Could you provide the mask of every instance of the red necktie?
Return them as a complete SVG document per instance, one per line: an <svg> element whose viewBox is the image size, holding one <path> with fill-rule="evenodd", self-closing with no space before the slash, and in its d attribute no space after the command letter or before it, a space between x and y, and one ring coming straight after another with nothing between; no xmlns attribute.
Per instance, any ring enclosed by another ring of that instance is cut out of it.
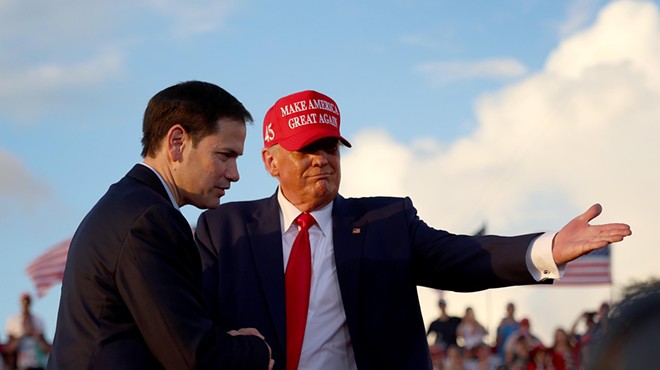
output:
<svg viewBox="0 0 660 370"><path fill-rule="evenodd" d="M302 213L293 221L301 227L293 244L285 274L286 312L287 334L287 370L296 370L298 367L306 325L309 302L309 297L311 281L311 254L308 229L316 223L315 219L308 213Z"/></svg>

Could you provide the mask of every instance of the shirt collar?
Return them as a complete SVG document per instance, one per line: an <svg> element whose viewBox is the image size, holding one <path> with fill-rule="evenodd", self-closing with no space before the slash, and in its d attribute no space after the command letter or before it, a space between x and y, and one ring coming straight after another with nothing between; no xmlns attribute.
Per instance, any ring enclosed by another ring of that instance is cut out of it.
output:
<svg viewBox="0 0 660 370"><path fill-rule="evenodd" d="M169 186L167 184L159 173L159 172L147 164L143 162L139 163L148 168L154 172L161 182L167 193L169 198L173 205L177 210L180 210L180 208L176 202L174 197L170 190Z"/></svg>
<svg viewBox="0 0 660 370"><path fill-rule="evenodd" d="M299 210L284 197L280 188L278 188L277 197L281 212L281 219L282 235L292 226L293 222L302 212ZM332 211L334 202L330 202L329 204L319 209L312 211L311 214L316 221L316 225L320 228L324 236L326 236L330 234L332 223Z"/></svg>

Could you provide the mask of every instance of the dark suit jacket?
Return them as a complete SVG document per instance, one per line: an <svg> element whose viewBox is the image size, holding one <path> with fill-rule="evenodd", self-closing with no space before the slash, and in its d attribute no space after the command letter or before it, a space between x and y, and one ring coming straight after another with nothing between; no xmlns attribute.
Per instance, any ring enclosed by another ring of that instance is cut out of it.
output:
<svg viewBox="0 0 660 370"><path fill-rule="evenodd" d="M47 370L120 369L267 369L268 349L261 339L251 336L233 337L213 324L204 303L201 287L201 270L200 259L189 224L184 217L172 204L159 178L146 166L136 165L122 180L112 186L82 221L72 240L65 270L53 348L49 358Z"/></svg>
<svg viewBox="0 0 660 370"><path fill-rule="evenodd" d="M399 369L408 370L431 369L427 340L417 293L417 285L446 290L471 291L535 282L526 267L525 256L528 245L537 234L512 237L484 236L480 237L460 236L432 228L419 219L409 198L344 198L340 196L335 199L332 214L335 261L344 309L358 369L367 370ZM203 212L196 226L196 235L202 258L205 284L213 311L222 325L256 327L271 345L276 369L285 369L286 339L284 277L279 206L275 195L267 199L223 204L219 209Z"/></svg>

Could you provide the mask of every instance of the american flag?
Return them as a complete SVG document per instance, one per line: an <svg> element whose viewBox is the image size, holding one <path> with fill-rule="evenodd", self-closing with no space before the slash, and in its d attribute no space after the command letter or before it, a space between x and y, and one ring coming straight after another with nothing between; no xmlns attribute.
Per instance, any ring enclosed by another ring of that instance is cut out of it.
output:
<svg viewBox="0 0 660 370"><path fill-rule="evenodd" d="M61 282L63 277L69 246L71 240L67 239L51 247L32 261L26 268L26 272L35 285L38 297L44 296L51 287Z"/></svg>
<svg viewBox="0 0 660 370"><path fill-rule="evenodd" d="M594 251L568 263L565 270L564 276L560 279L555 281L554 285L583 285L612 284L611 273L611 261L610 244L605 247Z"/></svg>

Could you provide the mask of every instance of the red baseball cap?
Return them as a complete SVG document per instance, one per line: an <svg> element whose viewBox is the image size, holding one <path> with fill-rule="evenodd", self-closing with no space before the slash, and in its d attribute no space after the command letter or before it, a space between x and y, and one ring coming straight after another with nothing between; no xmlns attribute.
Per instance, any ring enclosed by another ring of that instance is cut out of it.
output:
<svg viewBox="0 0 660 370"><path fill-rule="evenodd" d="M340 124L340 114L336 103L328 96L312 90L306 90L286 96L278 100L266 113L263 124L264 144L266 148L279 144L288 151L297 151L318 140L329 137L339 139L346 147L351 147L350 143L342 137L339 130Z"/></svg>

